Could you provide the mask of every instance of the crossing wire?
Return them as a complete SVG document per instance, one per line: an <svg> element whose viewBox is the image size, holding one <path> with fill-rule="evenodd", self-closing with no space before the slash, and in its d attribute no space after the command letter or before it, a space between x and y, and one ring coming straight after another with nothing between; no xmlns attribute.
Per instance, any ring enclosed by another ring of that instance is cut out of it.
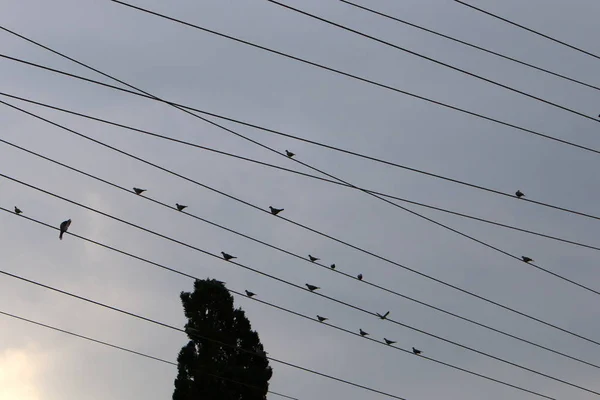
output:
<svg viewBox="0 0 600 400"><path fill-rule="evenodd" d="M301 260L314 266L315 265L326 270L346 277L375 288L437 311L464 321L522 342L587 365L600 369L600 366L566 354L506 332L492 327L441 308L405 295L393 290L374 283L367 280L359 280L353 275L343 272L338 269L333 269L317 261L313 262L299 255L250 236L239 232L195 215L185 211L180 211L169 205L147 196L137 196L130 190L116 184L62 163L22 147L0 139L1 142L78 173L119 189L137 197L139 199L143 199L162 206L174 211L235 234L283 253Z"/></svg>

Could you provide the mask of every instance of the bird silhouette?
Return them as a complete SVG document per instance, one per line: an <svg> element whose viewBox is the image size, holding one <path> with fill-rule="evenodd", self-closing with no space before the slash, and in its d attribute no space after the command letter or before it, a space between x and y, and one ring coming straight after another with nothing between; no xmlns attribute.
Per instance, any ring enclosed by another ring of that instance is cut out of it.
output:
<svg viewBox="0 0 600 400"><path fill-rule="evenodd" d="M225 260L229 261L229 260L237 258L238 257L235 257L231 255L224 252L221 252L222 255Z"/></svg>
<svg viewBox="0 0 600 400"><path fill-rule="evenodd" d="M313 262L320 260L320 259L309 254L308 257L312 263Z"/></svg>
<svg viewBox="0 0 600 400"><path fill-rule="evenodd" d="M364 337L365 336L369 335L370 334L366 332L361 329L359 329L359 331L360 335Z"/></svg>
<svg viewBox="0 0 600 400"><path fill-rule="evenodd" d="M182 211L186 208L188 207L185 205L180 204L176 203L176 206L178 211Z"/></svg>
<svg viewBox="0 0 600 400"><path fill-rule="evenodd" d="M22 209L21 211L16 205L14 208L14 212L18 215L22 213Z"/></svg>
<svg viewBox="0 0 600 400"><path fill-rule="evenodd" d="M391 345L396 343L396 341L393 341L386 338L384 338L384 340L387 345Z"/></svg>
<svg viewBox="0 0 600 400"><path fill-rule="evenodd" d="M307 283L305 285L307 286L308 290L312 292L318 289L319 289L321 288Z"/></svg>
<svg viewBox="0 0 600 400"><path fill-rule="evenodd" d="M285 150L286 154L287 157L291 158L295 156L295 153L293 153L287 150Z"/></svg>
<svg viewBox="0 0 600 400"><path fill-rule="evenodd" d="M145 193L146 189L142 189L134 187L133 189L136 194L141 195L144 191Z"/></svg>
<svg viewBox="0 0 600 400"><path fill-rule="evenodd" d="M422 351L417 349L413 347L412 348L412 352L417 355L419 355L423 352Z"/></svg>
<svg viewBox="0 0 600 400"><path fill-rule="evenodd" d="M276 215L281 212L285 210L283 208L279 209L275 208L271 206L269 206L270 210L273 215Z"/></svg>
<svg viewBox="0 0 600 400"><path fill-rule="evenodd" d="M514 194L519 198L526 196L524 194L524 192L523 194L520 190L516 190L518 191Z"/></svg>
<svg viewBox="0 0 600 400"><path fill-rule="evenodd" d="M68 229L71 224L71 219L67 219L69 220L63 221L60 225L60 232L59 239L63 240L62 239L63 235Z"/></svg>
<svg viewBox="0 0 600 400"><path fill-rule="evenodd" d="M532 258L525 256L520 257L522 258L522 259L525 263L529 263L535 260L532 259Z"/></svg>
<svg viewBox="0 0 600 400"><path fill-rule="evenodd" d="M331 264L330 268L333 269L337 268L336 267L336 265L335 264Z"/></svg>
<svg viewBox="0 0 600 400"><path fill-rule="evenodd" d="M376 313L379 318L383 320L385 320L389 314L390 312L391 311L387 311L386 313L382 315L378 313Z"/></svg>
<svg viewBox="0 0 600 400"><path fill-rule="evenodd" d="M357 277L358 280L362 280L363 279L363 275L362 274L358 274Z"/></svg>
<svg viewBox="0 0 600 400"><path fill-rule="evenodd" d="M250 298L251 298L256 295L256 294L250 291L246 290L245 291L246 295Z"/></svg>
<svg viewBox="0 0 600 400"><path fill-rule="evenodd" d="M318 318L319 322L323 322L327 320L328 320L328 318L317 315L317 320Z"/></svg>

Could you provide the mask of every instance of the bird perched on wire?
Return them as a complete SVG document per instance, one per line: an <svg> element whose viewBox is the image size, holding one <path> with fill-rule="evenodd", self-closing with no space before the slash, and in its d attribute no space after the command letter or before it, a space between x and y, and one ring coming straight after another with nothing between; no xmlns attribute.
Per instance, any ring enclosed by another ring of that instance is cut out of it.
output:
<svg viewBox="0 0 600 400"><path fill-rule="evenodd" d="M308 257L311 262L314 262L320 260L320 259L309 254Z"/></svg>
<svg viewBox="0 0 600 400"><path fill-rule="evenodd" d="M364 337L364 336L368 336L370 334L366 332L361 329L359 329L359 331L360 335Z"/></svg>
<svg viewBox="0 0 600 400"><path fill-rule="evenodd" d="M251 298L256 295L256 294L250 291L246 290L245 291L246 295L250 298Z"/></svg>
<svg viewBox="0 0 600 400"><path fill-rule="evenodd" d="M391 311L387 311L386 313L382 315L378 313L376 313L379 318L383 320L385 320L389 314L390 312Z"/></svg>
<svg viewBox="0 0 600 400"><path fill-rule="evenodd" d="M313 292L314 291L319 289L321 288L307 283L305 284L309 291Z"/></svg>
<svg viewBox="0 0 600 400"><path fill-rule="evenodd" d="M279 209L275 208L271 206L269 206L270 210L270 212L274 215L276 215L283 211L285 210L283 208Z"/></svg>
<svg viewBox="0 0 600 400"><path fill-rule="evenodd" d="M384 340L387 345L391 345L396 343L396 341L393 341L386 338L384 338Z"/></svg>
<svg viewBox="0 0 600 400"><path fill-rule="evenodd" d="M522 258L522 259L525 263L529 263L535 260L532 259L532 258L525 256L520 257Z"/></svg>
<svg viewBox="0 0 600 400"><path fill-rule="evenodd" d="M358 274L357 277L358 280L362 280L363 279L363 275L362 274Z"/></svg>
<svg viewBox="0 0 600 400"><path fill-rule="evenodd" d="M323 322L327 320L328 320L328 318L317 315L317 320L318 318L319 322Z"/></svg>
<svg viewBox="0 0 600 400"><path fill-rule="evenodd" d="M337 268L336 267L336 265L335 264L331 264L330 268L333 269Z"/></svg>
<svg viewBox="0 0 600 400"><path fill-rule="evenodd" d="M146 189L142 189L134 187L133 189L136 194L141 195L144 191L145 193Z"/></svg>
<svg viewBox="0 0 600 400"><path fill-rule="evenodd" d="M59 239L62 240L63 234L66 233L71 224L71 219L67 219L69 220L63 221L60 225L60 230Z"/></svg>
<svg viewBox="0 0 600 400"><path fill-rule="evenodd" d="M517 192L515 194L518 198L525 197L524 193L519 190L517 190Z"/></svg>
<svg viewBox="0 0 600 400"><path fill-rule="evenodd" d="M22 213L22 209L21 211L16 205L14 208L14 212L18 215Z"/></svg>
<svg viewBox="0 0 600 400"><path fill-rule="evenodd" d="M238 258L224 252L221 252L221 253L223 257L226 261L229 261L233 259Z"/></svg>
<svg viewBox="0 0 600 400"><path fill-rule="evenodd" d="M188 207L185 205L180 204L176 203L176 207L178 211L182 211L186 208Z"/></svg>
<svg viewBox="0 0 600 400"><path fill-rule="evenodd" d="M289 158L291 158L295 156L295 153L293 153L287 150L285 150L286 156Z"/></svg>
<svg viewBox="0 0 600 400"><path fill-rule="evenodd" d="M419 355L423 352L422 351L417 349L413 347L412 348L412 352L416 355Z"/></svg>

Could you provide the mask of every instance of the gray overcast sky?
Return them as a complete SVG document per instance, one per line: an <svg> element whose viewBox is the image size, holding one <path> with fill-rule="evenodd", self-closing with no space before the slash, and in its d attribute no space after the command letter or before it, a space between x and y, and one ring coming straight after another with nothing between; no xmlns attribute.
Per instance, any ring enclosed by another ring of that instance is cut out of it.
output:
<svg viewBox="0 0 600 400"><path fill-rule="evenodd" d="M598 156L321 70L135 11L106 0L0 0L1 24L161 97L341 147L512 193L519 188L534 199L599 215ZM74 117L2 97L7 101L259 206L283 206L287 217L587 337L599 339L600 315L595 296L359 192ZM5 106L0 111L2 138L126 187L147 187L147 196L171 204L187 204L189 212L302 255L313 254L341 270L522 337L591 362L600 363L599 347L481 302L123 156ZM598 124L286 10L264 0L142 1L136 4L390 85L600 150ZM600 390L595 369L468 324L298 260L82 176L5 145L0 145L1 172L214 253L225 251L238 256L240 262L298 284L315 283L327 294L373 311L388 311L399 321L591 389ZM261 299L310 315L326 315L335 325L397 340L400 348L420 347L426 355L561 399L592 399L592 394L513 368L402 327L387 323L156 237L4 179L0 183L0 206L7 208L17 205L29 216L54 225L71 217L71 231L198 276L224 280L231 289L256 291ZM0 400L139 399L170 399L176 368L0 316ZM237 296L271 356L414 400L439 398L534 399L529 395L284 313ZM1 212L2 269L180 327L185 323L178 293L192 288L192 281L68 236L60 242L56 232ZM227 126L279 150L290 149L301 160L361 186L598 246L599 222L413 174L227 122ZM164 105L1 59L0 90L290 168L301 166ZM600 112L600 93L473 50L331 0L287 0L290 4L593 116ZM599 61L510 26L448 0L373 0L362 4L599 86ZM170 360L187 341L184 335L6 277L0 277L0 309ZM591 0L471 0L474 4L598 54L600 2ZM421 209L428 216L518 255L529 255L542 266L598 290L597 252ZM381 396L274 363L270 389L305 399L377 399ZM104 81L108 80L2 31L0 40L3 53Z"/></svg>

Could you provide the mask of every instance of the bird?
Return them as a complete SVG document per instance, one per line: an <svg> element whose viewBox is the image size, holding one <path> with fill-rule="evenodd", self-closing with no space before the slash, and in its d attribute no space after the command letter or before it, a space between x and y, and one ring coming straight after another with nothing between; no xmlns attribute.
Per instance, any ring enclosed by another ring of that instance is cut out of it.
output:
<svg viewBox="0 0 600 400"><path fill-rule="evenodd" d="M22 213L22 209L21 211L16 205L14 208L14 212L18 215Z"/></svg>
<svg viewBox="0 0 600 400"><path fill-rule="evenodd" d="M295 153L293 153L287 150L285 150L286 154L287 157L291 158L295 156Z"/></svg>
<svg viewBox="0 0 600 400"><path fill-rule="evenodd" d="M250 291L246 290L245 291L246 295L250 298L251 298L256 295L256 294Z"/></svg>
<svg viewBox="0 0 600 400"><path fill-rule="evenodd" d="M146 189L142 189L134 187L133 189L136 194L141 195L144 191L145 193Z"/></svg>
<svg viewBox="0 0 600 400"><path fill-rule="evenodd" d="M378 313L376 313L379 318L383 320L385 320L389 314L390 312L391 311L387 311L386 313L382 315Z"/></svg>
<svg viewBox="0 0 600 400"><path fill-rule="evenodd" d="M330 268L333 269L337 268L336 267L336 265L335 264L331 264Z"/></svg>
<svg viewBox="0 0 600 400"><path fill-rule="evenodd" d="M362 274L358 274L357 277L358 280L362 280L363 279L363 275Z"/></svg>
<svg viewBox="0 0 600 400"><path fill-rule="evenodd" d="M313 262L320 260L320 259L309 254L308 257L312 263Z"/></svg>
<svg viewBox="0 0 600 400"><path fill-rule="evenodd" d="M417 349L413 347L412 348L412 352L417 355L419 355L423 352L422 351Z"/></svg>
<svg viewBox="0 0 600 400"><path fill-rule="evenodd" d="M275 208L271 206L269 206L270 210L273 215L276 215L281 212L285 210L283 208L279 209Z"/></svg>
<svg viewBox="0 0 600 400"><path fill-rule="evenodd" d="M68 229L71 224L71 219L67 219L69 220L63 221L60 225L60 232L59 239L63 240L62 239L63 235Z"/></svg>
<svg viewBox="0 0 600 400"><path fill-rule="evenodd" d="M328 320L328 318L317 315L317 320L318 318L319 322L323 322L327 320Z"/></svg>
<svg viewBox="0 0 600 400"><path fill-rule="evenodd" d="M186 208L188 207L185 205L180 204L176 203L176 206L178 211L182 211Z"/></svg>
<svg viewBox="0 0 600 400"><path fill-rule="evenodd" d="M365 336L369 335L369 334L361 329L359 329L359 331L360 335L364 337Z"/></svg>
<svg viewBox="0 0 600 400"><path fill-rule="evenodd" d="M386 338L384 338L384 340L387 345L391 345L397 342L395 341L393 341Z"/></svg>
<svg viewBox="0 0 600 400"><path fill-rule="evenodd" d="M520 190L516 190L518 191L514 194L519 198L526 196L524 194L524 192L523 194Z"/></svg>
<svg viewBox="0 0 600 400"><path fill-rule="evenodd" d="M307 283L305 285L307 286L308 290L312 292L318 289L319 289L321 288Z"/></svg>
<svg viewBox="0 0 600 400"><path fill-rule="evenodd" d="M229 260L237 258L238 257L235 257L231 255L224 252L221 252L222 255L225 260L229 261Z"/></svg>
<svg viewBox="0 0 600 400"><path fill-rule="evenodd" d="M534 261L532 258L525 256L523 256L521 257L524 262L527 263Z"/></svg>

